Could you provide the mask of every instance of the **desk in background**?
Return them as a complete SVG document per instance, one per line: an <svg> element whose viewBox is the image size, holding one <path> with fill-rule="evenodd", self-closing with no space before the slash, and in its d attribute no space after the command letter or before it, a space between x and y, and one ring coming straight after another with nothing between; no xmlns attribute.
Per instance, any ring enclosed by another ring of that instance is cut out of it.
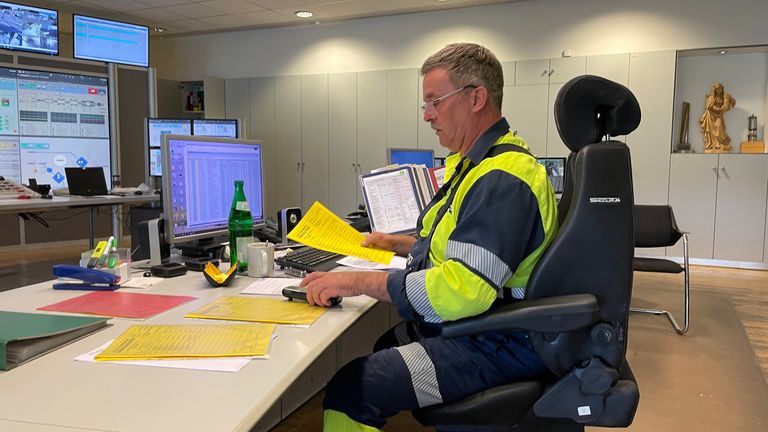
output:
<svg viewBox="0 0 768 432"><path fill-rule="evenodd" d="M151 202L157 202L161 199L159 195L131 195L127 196L105 195L88 197L78 196L55 196L51 199L6 199L0 200L0 214L24 213L33 212L42 212L65 208L87 207L89 211L89 247L91 250L94 246L93 221L93 208L100 206L112 206L112 233L117 238L121 238L121 217L117 205L126 204L141 204Z"/></svg>
<svg viewBox="0 0 768 432"><path fill-rule="evenodd" d="M218 322L183 319L184 315L224 295L236 295L255 279L239 275L230 288L210 288L201 274L196 272L164 281L146 290L121 289L126 292L191 295L199 299L144 321L112 319L110 327L9 371L0 373L0 430L40 431L50 430L171 431L231 431L268 430L319 391L336 370L348 361L370 351L376 338L389 328L390 306L366 297L345 298L341 308L331 309L308 329L279 325L269 360L253 360L239 373L212 372L111 364L74 362L74 358L116 337L131 325L138 323L164 324ZM51 281L0 293L0 310L32 312L37 307L85 294L85 292L51 290Z"/></svg>

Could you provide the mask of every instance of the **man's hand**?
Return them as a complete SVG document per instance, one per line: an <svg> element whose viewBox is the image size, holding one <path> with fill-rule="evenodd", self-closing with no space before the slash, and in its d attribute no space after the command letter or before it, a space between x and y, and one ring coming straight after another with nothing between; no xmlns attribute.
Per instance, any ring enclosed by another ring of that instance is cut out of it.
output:
<svg viewBox="0 0 768 432"><path fill-rule="evenodd" d="M407 256L416 240L413 236L388 234L380 232L373 232L367 236L361 244L364 247L373 247L386 250L394 251L399 256Z"/></svg>
<svg viewBox="0 0 768 432"><path fill-rule="evenodd" d="M331 297L351 297L365 294L376 299L391 302L386 287L387 273L383 272L313 272L303 279L299 286L307 288L307 300L310 305L331 306Z"/></svg>

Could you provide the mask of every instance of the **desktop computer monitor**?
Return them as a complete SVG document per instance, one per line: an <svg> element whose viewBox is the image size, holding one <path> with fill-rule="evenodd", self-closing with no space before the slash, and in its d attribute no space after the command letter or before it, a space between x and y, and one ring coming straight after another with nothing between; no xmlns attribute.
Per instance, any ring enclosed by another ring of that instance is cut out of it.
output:
<svg viewBox="0 0 768 432"><path fill-rule="evenodd" d="M229 138L238 138L238 123L236 119L193 119L193 130L192 134L196 136L209 136Z"/></svg>
<svg viewBox="0 0 768 432"><path fill-rule="evenodd" d="M148 118L146 123L147 127L147 143L149 148L161 148L162 136L166 134L181 135L192 135L192 124L191 120L187 119L159 118Z"/></svg>
<svg viewBox="0 0 768 432"><path fill-rule="evenodd" d="M538 162L546 168L547 175L551 183L556 194L562 194L564 189L565 169L566 158L562 157L548 157L544 158L537 158Z"/></svg>
<svg viewBox="0 0 768 432"><path fill-rule="evenodd" d="M391 164L409 164L424 165L429 168L434 168L434 152L430 149L417 149L395 148L388 148L388 162Z"/></svg>
<svg viewBox="0 0 768 432"><path fill-rule="evenodd" d="M197 137L178 135L164 135L162 146L162 169L165 174L162 181L164 214L166 239L170 244L213 241L218 238L227 236L228 230L228 218L234 193L234 180L243 180L246 197L249 204L255 226L264 225L264 203L262 147L259 141L238 140L212 137Z"/></svg>

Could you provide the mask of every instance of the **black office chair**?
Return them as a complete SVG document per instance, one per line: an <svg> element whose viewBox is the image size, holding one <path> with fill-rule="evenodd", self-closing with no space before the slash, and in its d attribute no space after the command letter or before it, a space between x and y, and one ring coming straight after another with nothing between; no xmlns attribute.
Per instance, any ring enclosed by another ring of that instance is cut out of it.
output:
<svg viewBox="0 0 768 432"><path fill-rule="evenodd" d="M676 223L672 207L668 205L635 205L635 246L640 248L651 247L665 247L674 246L682 237L683 241L683 264L681 265L671 260L661 258L635 257L633 261L633 271L650 272L658 272L676 274L683 273L684 291L684 319L683 326L679 325L673 314L663 309L631 308L630 312L651 314L659 316L666 316L673 327L678 334L683 335L689 330L690 300L688 238L687 233L680 231Z"/></svg>
<svg viewBox="0 0 768 432"><path fill-rule="evenodd" d="M559 232L531 275L524 300L494 308L484 315L446 324L442 334L452 337L509 329L527 330L532 344L550 372L547 376L492 388L460 400L414 411L415 418L425 425L454 430L470 430L469 426L495 426L520 431L583 431L586 425L625 427L632 422L639 400L639 390L625 357L628 333L628 317L632 286L633 234L633 191L629 148L622 142L599 140L606 135L624 135L634 130L640 122L640 107L632 93L622 85L594 76L581 76L566 83L558 95L555 106L555 118L561 138L572 151L568 159L565 192L559 205L562 221Z"/></svg>

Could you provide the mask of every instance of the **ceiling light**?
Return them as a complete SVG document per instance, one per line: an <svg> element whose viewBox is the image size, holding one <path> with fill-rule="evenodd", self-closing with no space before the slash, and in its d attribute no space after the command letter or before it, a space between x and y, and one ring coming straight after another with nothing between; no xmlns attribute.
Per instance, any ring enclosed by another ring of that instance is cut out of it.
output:
<svg viewBox="0 0 768 432"><path fill-rule="evenodd" d="M313 13L310 11L301 10L295 12L295 15L300 18L309 18L313 16Z"/></svg>
<svg viewBox="0 0 768 432"><path fill-rule="evenodd" d="M167 31L167 29L163 27L153 27L152 30L159 33L162 33Z"/></svg>

